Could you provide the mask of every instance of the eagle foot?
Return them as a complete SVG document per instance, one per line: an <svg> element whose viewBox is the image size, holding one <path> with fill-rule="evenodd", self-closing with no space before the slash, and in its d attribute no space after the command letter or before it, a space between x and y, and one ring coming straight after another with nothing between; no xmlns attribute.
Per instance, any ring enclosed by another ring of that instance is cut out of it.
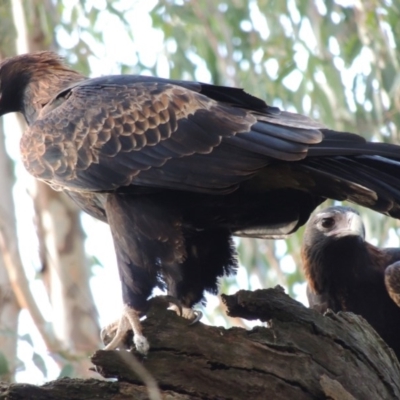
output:
<svg viewBox="0 0 400 400"><path fill-rule="evenodd" d="M125 304L121 318L113 323L103 328L101 332L101 338L105 346L104 350L113 350L117 348L125 348L126 339L129 331L133 330L133 341L138 352L144 355L148 354L149 344L142 332L142 326L140 320L140 313Z"/></svg>
<svg viewBox="0 0 400 400"><path fill-rule="evenodd" d="M200 310L194 310L189 307L183 306L181 301L175 297L171 295L160 295L152 298L150 302L161 302L167 309L174 311L177 315L186 319L190 320L190 325L196 324L202 318L203 314Z"/></svg>
<svg viewBox="0 0 400 400"><path fill-rule="evenodd" d="M170 304L169 309L174 311L177 315L189 320L190 324L188 325L193 325L197 323L202 318L203 314L201 311L192 309L193 308L187 307L182 305L180 301L172 296L166 296L169 298Z"/></svg>

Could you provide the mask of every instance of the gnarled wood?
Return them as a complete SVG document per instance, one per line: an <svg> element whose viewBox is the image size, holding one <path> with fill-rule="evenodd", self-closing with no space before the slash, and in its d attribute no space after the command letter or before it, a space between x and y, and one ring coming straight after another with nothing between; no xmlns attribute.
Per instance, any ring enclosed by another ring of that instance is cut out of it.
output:
<svg viewBox="0 0 400 400"><path fill-rule="evenodd" d="M226 329L199 324L189 327L187 321L164 309L162 302L155 301L143 326L151 346L148 357L140 360L158 383L163 398L176 399L263 399L267 398L304 400L315 399L400 399L400 365L392 352L363 318L345 313L321 315L285 295L281 288L255 291L241 291L232 296L223 296L230 315L268 321L268 327L257 327L249 331L239 328ZM118 351L98 351L91 357L96 369L102 376L117 378L118 382L105 382L93 380L63 380L52 382L42 387L35 387L24 385L13 385L1 388L0 399L24 399L28 395L37 400L55 398L64 399L107 399L146 398L147 392L135 372L134 364L127 363L121 355L132 357L131 353Z"/></svg>

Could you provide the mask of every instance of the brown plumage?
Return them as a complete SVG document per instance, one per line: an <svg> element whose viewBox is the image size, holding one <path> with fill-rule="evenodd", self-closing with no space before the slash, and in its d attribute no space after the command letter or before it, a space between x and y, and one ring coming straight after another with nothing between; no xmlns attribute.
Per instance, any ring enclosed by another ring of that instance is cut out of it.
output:
<svg viewBox="0 0 400 400"><path fill-rule="evenodd" d="M394 302L400 307L400 261L393 262L391 259L392 264L388 266L385 270L385 285L389 295Z"/></svg>
<svg viewBox="0 0 400 400"><path fill-rule="evenodd" d="M22 158L28 171L59 190L65 190L82 209L97 218L109 223L114 240L126 311L119 325L120 334L131 325L136 333L137 345L145 347L136 315L146 312L147 300L155 286L167 287L169 293L180 301L190 317L190 307L204 299L204 290L216 293L218 277L236 270L236 258L231 236L282 237L294 231L306 221L311 213L325 198L346 199L400 219L400 178L399 147L380 143L368 143L360 136L328 130L322 124L300 115L282 111L239 89L199 83L129 75L88 79L70 69L54 53L46 52L11 58L0 64L0 115L10 112L22 112L29 126L21 141ZM108 348L116 347L121 336L119 333Z"/></svg>
<svg viewBox="0 0 400 400"><path fill-rule="evenodd" d="M379 248L365 241L364 225L359 214L354 209L347 207L330 207L312 215L306 226L302 247L303 267L308 284L307 296L311 307L323 312L329 308L336 312L341 311L348 311L362 316L369 322L400 358L400 248Z"/></svg>

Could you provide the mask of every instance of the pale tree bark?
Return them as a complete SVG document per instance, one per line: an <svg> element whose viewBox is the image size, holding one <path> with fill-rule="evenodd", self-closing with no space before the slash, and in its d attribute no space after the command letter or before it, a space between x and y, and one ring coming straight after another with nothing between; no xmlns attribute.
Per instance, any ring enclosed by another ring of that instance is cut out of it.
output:
<svg viewBox="0 0 400 400"><path fill-rule="evenodd" d="M1 275L2 282L1 293L2 306L1 321L1 329L5 336L1 349L6 357L9 364L9 379L13 379L15 373L18 318L20 308L24 308L28 310L47 347L50 354L60 353L63 351L62 344L57 339L51 326L47 324L30 290L29 283L25 274L18 246L18 239L15 214L15 208L12 195L12 191L14 183L12 168L12 163L6 152L4 144L4 135L0 135L1 144L0 147L0 161L1 165L0 172L0 183L2 190L2 204L0 210L0 248L2 268Z"/></svg>
<svg viewBox="0 0 400 400"><path fill-rule="evenodd" d="M64 194L56 192L46 185L35 181L30 189L33 195L34 206L37 213L36 221L43 267L42 274L53 310L52 327L47 327L30 291L18 253L15 219L4 224L6 233L1 244L7 248L12 247L13 251L7 251L9 272L0 276L0 285L5 284L4 295L0 299L0 308L2 305L1 300L7 292L12 294L7 297L9 303L12 298L17 305L6 276L11 276L11 282L19 304L29 310L51 354L58 353L58 362L61 367L65 363L73 365L74 375L81 376L93 375L89 370L90 363L87 356L100 346L98 317L89 285L90 271L84 248L84 235L80 222L80 211ZM10 32L17 32L17 49L7 53L8 56L18 53L48 49L53 40L56 11L51 1L33 1L22 4L20 0L14 0L7 3L9 16L1 20L9 22L2 38L10 38ZM6 359L15 360L17 312L13 318L0 309L0 321L14 329L14 341L12 345L0 347L9 349ZM8 185L1 185L3 193L2 205L4 205L4 193L10 197L9 201L12 206L12 182ZM13 208L4 210L6 216L14 216ZM11 169L1 168L1 175ZM8 158L4 150L5 156L0 160L5 162ZM54 22L51 28L48 24L50 20ZM10 43L15 43L15 36L12 40L8 39ZM42 20L45 14L47 26ZM12 258L15 255L18 259L15 263Z"/></svg>
<svg viewBox="0 0 400 400"><path fill-rule="evenodd" d="M0 361L3 367L0 375L0 380L13 380L16 363L17 330L18 326L18 319L20 308L9 278L3 256L0 259L0 351L2 358ZM0 120L0 187L2 192L2 196L0 212L0 225L9 224L9 228L13 232L14 240L16 240L16 230L12 192L14 181L12 162L8 156L5 147L5 139L3 125ZM0 25L0 61L15 51L15 32L11 20L11 4L5 1L0 7L0 19L2 22ZM10 219L5 220L6 217Z"/></svg>
<svg viewBox="0 0 400 400"><path fill-rule="evenodd" d="M1 327L8 336L1 347L10 365L10 379L13 379L14 369L16 361L17 327L18 316L20 308L27 309L44 340L50 353L52 354L61 352L62 347L60 342L56 339L54 332L45 320L30 290L29 283L25 274L19 250L18 241L15 206L12 191L15 179L13 174L12 163L5 149L5 138L3 134L3 124L1 124L0 153L0 186L2 190L2 201L0 211L0 234L1 274L2 288L1 288L3 304L1 319ZM2 21L1 27L6 29L0 36L0 59L15 54L16 30L13 21L13 10L10 2L3 2L0 10Z"/></svg>
<svg viewBox="0 0 400 400"><path fill-rule="evenodd" d="M36 195L34 199L42 233L41 240L45 251L44 255L45 261L42 273L53 309L53 322L56 335L72 353L79 353L84 357L100 347L100 339L96 310L89 286L89 270L84 249L84 235L80 223L79 210L64 194L56 192L44 183L38 183ZM79 368L79 376L87 375L90 364L87 359L82 359L83 364Z"/></svg>
<svg viewBox="0 0 400 400"><path fill-rule="evenodd" d="M4 358L0 362L3 366L0 376L0 380L12 380L16 364L16 353L17 337L18 319L20 308L10 282L5 264L4 257L0 257L0 352ZM2 192L2 198L0 212L0 223L3 227L6 223L8 228L13 234L13 240L16 240L16 231L14 213L14 207L11 192L14 181L13 177L12 164L5 150L5 145L3 125L0 122L0 185Z"/></svg>
<svg viewBox="0 0 400 400"><path fill-rule="evenodd" d="M90 363L87 356L100 347L100 340L98 316L89 284L90 273L84 247L84 235L80 220L80 211L65 194L53 190L47 185L41 182L36 182L36 189L34 195L34 203L37 214L38 232L43 266L42 275L53 309L52 321L57 338L61 341L69 352L77 356L77 361L73 363L76 376L85 376L92 375L89 370ZM34 0L24 7L23 17L26 21L21 21L27 28L27 51L32 52L54 49L54 29L58 19L57 11L52 1ZM45 14L47 25L42 22Z"/></svg>

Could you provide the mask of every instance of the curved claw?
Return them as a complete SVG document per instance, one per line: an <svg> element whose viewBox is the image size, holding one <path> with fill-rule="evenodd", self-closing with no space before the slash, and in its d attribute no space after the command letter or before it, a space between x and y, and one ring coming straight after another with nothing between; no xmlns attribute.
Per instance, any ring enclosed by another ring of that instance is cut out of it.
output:
<svg viewBox="0 0 400 400"><path fill-rule="evenodd" d="M165 298L165 299L175 307L173 308L176 313L180 316L183 316L183 307L181 301L175 297L170 295L166 295ZM178 313L179 310L179 315Z"/></svg>
<svg viewBox="0 0 400 400"><path fill-rule="evenodd" d="M200 321L203 315L203 313L199 310L193 310L193 312L196 316L189 324L189 326L193 325Z"/></svg>
<svg viewBox="0 0 400 400"><path fill-rule="evenodd" d="M189 326L195 324L202 318L203 314L200 310L194 310L189 307L183 306L180 300L175 297L171 295L164 295L160 296L156 296L150 300L156 301L160 300L164 302L164 301L169 303L169 309L174 311L177 315L186 319L190 320Z"/></svg>
<svg viewBox="0 0 400 400"><path fill-rule="evenodd" d="M144 355L148 354L149 344L142 332L142 327L140 321L140 313L127 305L125 305L120 319L113 323L102 329L101 334L101 338L105 346L104 350L114 350L117 348L125 348L125 341L129 331L133 331L133 341L138 352Z"/></svg>

